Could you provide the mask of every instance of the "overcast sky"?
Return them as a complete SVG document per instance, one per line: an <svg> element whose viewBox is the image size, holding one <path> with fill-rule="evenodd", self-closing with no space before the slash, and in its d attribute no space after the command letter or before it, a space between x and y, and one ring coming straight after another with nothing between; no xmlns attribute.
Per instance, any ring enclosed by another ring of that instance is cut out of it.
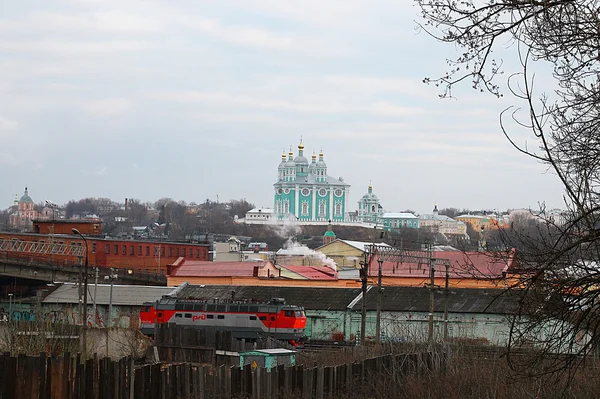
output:
<svg viewBox="0 0 600 399"><path fill-rule="evenodd" d="M282 150L296 147L302 135L307 153L323 149L330 174L351 184L351 210L371 181L386 210L429 212L436 201L440 207L499 208L535 207L544 200L549 207L563 207L561 186L545 167L511 149L499 128L498 113L512 102L472 91L467 82L451 101L438 99L439 90L421 83L424 77L444 74L446 57L454 55L455 48L442 45L416 30L417 10L410 1L246 0L242 1L20 0L0 3L0 207L7 207L26 184L35 202L47 199L60 203L85 197L136 198L150 202L162 197L201 202L208 198L224 200L245 198L259 206L272 207L273 187Z"/></svg>

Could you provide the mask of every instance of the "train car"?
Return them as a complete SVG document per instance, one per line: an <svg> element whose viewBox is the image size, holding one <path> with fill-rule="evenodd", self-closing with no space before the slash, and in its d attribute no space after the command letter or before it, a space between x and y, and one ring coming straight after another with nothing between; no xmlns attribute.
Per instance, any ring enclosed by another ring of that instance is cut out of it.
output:
<svg viewBox="0 0 600 399"><path fill-rule="evenodd" d="M241 302L217 303L210 301L164 297L155 303L145 303L140 312L141 329L144 334L153 335L155 323L166 323L200 328L207 327L223 330L232 331L234 338L251 340L263 336L270 336L277 339L294 342L300 341L304 338L307 318L302 307L286 304L283 298L275 298L267 303Z"/></svg>

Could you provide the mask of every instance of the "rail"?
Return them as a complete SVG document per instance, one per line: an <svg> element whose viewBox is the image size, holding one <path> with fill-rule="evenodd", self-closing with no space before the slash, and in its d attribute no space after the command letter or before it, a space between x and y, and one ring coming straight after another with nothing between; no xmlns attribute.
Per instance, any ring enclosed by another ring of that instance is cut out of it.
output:
<svg viewBox="0 0 600 399"><path fill-rule="evenodd" d="M33 254L52 254L70 256L85 257L85 247L78 245L72 245L56 242L42 242L28 241L17 239L12 239L0 238L0 251L6 251Z"/></svg>
<svg viewBox="0 0 600 399"><path fill-rule="evenodd" d="M22 266L39 268L47 270L66 272L76 274L80 273L82 266L72 261L66 260L49 259L45 256L38 255L30 253L12 253L4 251L0 251L0 263L6 263L17 264ZM166 284L166 276L162 273L157 272L131 269L113 268L112 275L117 274L117 279L130 282L144 282L162 285ZM95 272L95 268L97 267L99 271L99 277L102 278L111 274L111 268L102 266L89 266L88 271L88 279L94 278Z"/></svg>

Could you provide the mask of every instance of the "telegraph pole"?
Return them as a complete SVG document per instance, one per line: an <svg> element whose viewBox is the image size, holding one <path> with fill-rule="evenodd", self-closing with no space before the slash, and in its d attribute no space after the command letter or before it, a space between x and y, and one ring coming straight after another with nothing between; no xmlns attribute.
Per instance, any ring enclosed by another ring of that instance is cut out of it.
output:
<svg viewBox="0 0 600 399"><path fill-rule="evenodd" d="M366 300L367 290L368 268L368 255L366 251L364 254L364 262L361 262L361 267L362 293L362 297L361 306L362 304L361 313L361 322L360 341L361 345L365 346L365 340L366 318Z"/></svg>
<svg viewBox="0 0 600 399"><path fill-rule="evenodd" d="M97 266L95 269L95 281L94 288L93 309L93 323L94 327L97 327L97 290L98 284L99 270Z"/></svg>
<svg viewBox="0 0 600 399"><path fill-rule="evenodd" d="M428 331L428 343L430 350L433 346L434 338L434 322L435 300L434 294L435 284L435 275L434 260L432 256L432 248L431 244L428 244L428 251L430 274L430 297L428 321L429 326Z"/></svg>
<svg viewBox="0 0 600 399"><path fill-rule="evenodd" d="M377 300L376 323L376 342L380 344L381 330L381 319L382 297L382 269L383 259L378 257L378 291Z"/></svg>
<svg viewBox="0 0 600 399"><path fill-rule="evenodd" d="M449 264L450 263L446 262L445 267L445 280L444 303L444 344L447 344L448 338L448 307L449 285Z"/></svg>

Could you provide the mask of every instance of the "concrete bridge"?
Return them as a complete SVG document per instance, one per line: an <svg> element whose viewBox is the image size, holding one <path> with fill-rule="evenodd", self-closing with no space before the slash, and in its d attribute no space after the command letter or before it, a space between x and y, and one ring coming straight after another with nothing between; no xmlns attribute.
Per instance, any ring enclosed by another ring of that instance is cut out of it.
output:
<svg viewBox="0 0 600 399"><path fill-rule="evenodd" d="M82 281L84 277L84 266L66 261L56 260L52 260L45 257L30 253L20 253L0 251L0 276L12 277L51 283L60 282L75 282ZM119 269L112 273L118 275L114 283L119 284L146 285L157 285L162 286L166 285L166 277L163 275L137 270ZM110 273L110 268L104 267L98 267L98 281L104 283L106 278ZM96 273L96 267L88 267L88 283L93 284Z"/></svg>

